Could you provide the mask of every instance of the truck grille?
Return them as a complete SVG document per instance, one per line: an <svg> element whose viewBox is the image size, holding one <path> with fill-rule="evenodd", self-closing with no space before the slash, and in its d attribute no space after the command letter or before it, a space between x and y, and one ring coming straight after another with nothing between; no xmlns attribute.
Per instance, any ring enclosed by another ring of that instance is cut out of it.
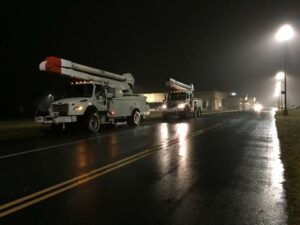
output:
<svg viewBox="0 0 300 225"><path fill-rule="evenodd" d="M54 113L58 113L60 117L61 116L65 116L68 115L69 107L69 105L67 104L57 104L53 105L53 111Z"/></svg>
<svg viewBox="0 0 300 225"><path fill-rule="evenodd" d="M169 108L177 107L177 104L175 103L168 103L167 106Z"/></svg>

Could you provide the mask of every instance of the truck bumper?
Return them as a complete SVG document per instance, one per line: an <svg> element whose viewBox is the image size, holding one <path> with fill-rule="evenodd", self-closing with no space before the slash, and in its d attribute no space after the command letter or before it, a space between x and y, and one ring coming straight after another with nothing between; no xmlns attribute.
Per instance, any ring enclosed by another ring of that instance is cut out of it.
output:
<svg viewBox="0 0 300 225"><path fill-rule="evenodd" d="M185 113L184 110L180 110L179 108L179 111L176 107L176 109L171 109L165 110L162 112L163 114L172 115L181 115Z"/></svg>
<svg viewBox="0 0 300 225"><path fill-rule="evenodd" d="M70 123L77 122L77 116L62 116L58 117L44 116L37 116L39 117L35 117L35 121L38 123L50 124L54 123L58 124L63 123Z"/></svg>

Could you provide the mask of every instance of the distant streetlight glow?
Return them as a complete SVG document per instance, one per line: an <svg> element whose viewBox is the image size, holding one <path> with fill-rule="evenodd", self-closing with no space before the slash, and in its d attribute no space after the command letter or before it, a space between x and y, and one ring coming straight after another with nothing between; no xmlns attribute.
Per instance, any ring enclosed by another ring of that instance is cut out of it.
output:
<svg viewBox="0 0 300 225"><path fill-rule="evenodd" d="M54 100L54 96L51 94L49 94L47 98L49 102L50 101L53 101Z"/></svg>
<svg viewBox="0 0 300 225"><path fill-rule="evenodd" d="M281 71L276 74L276 80L279 81L285 80L284 79L284 72Z"/></svg>
<svg viewBox="0 0 300 225"><path fill-rule="evenodd" d="M282 26L281 26L275 35L276 40L282 42L287 41L293 38L294 34L294 31L291 25L286 24Z"/></svg>
<svg viewBox="0 0 300 225"><path fill-rule="evenodd" d="M263 108L263 105L258 103L254 105L254 111L259 112L261 112Z"/></svg>
<svg viewBox="0 0 300 225"><path fill-rule="evenodd" d="M234 92L231 93L232 96L236 96L236 93Z"/></svg>

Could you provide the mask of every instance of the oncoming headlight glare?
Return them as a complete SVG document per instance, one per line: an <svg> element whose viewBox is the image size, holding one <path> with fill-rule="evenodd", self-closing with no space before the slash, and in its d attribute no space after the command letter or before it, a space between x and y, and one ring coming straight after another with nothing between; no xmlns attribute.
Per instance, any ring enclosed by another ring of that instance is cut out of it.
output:
<svg viewBox="0 0 300 225"><path fill-rule="evenodd" d="M177 107L181 109L183 109L185 106L186 105L182 103L177 106Z"/></svg>
<svg viewBox="0 0 300 225"><path fill-rule="evenodd" d="M262 111L263 107L261 104L255 104L254 107L254 111L258 112Z"/></svg>

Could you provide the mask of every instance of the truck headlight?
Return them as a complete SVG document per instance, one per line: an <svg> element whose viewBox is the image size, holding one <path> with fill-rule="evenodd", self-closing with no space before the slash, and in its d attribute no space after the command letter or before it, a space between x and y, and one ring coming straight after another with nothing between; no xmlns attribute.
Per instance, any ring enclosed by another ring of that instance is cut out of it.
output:
<svg viewBox="0 0 300 225"><path fill-rule="evenodd" d="M166 109L167 107L166 103L165 105L164 103L162 106L162 109Z"/></svg>
<svg viewBox="0 0 300 225"><path fill-rule="evenodd" d="M83 106L77 106L72 109L75 111L82 111L83 110Z"/></svg>
<svg viewBox="0 0 300 225"><path fill-rule="evenodd" d="M186 104L182 103L180 105L179 103L177 107L181 109L183 109L184 108Z"/></svg>

